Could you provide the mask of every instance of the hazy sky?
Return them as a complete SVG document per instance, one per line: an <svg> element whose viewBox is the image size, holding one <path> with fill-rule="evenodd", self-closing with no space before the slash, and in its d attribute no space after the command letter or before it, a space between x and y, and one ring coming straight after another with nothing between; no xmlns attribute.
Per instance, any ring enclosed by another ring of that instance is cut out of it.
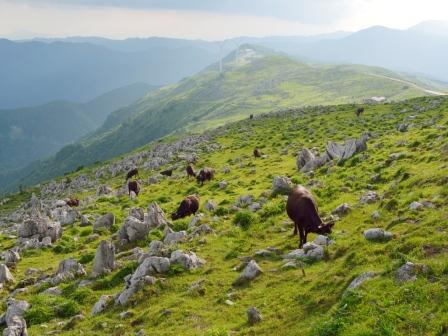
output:
<svg viewBox="0 0 448 336"><path fill-rule="evenodd" d="M448 16L448 0L222 0L218 1L212 0L0 0L0 37L13 38L79 36L101 36L115 38L159 36L187 38L198 38L210 40L228 38L238 36L303 35L331 32L338 30L354 31L374 25L380 25L403 29L425 20L446 20Z"/></svg>

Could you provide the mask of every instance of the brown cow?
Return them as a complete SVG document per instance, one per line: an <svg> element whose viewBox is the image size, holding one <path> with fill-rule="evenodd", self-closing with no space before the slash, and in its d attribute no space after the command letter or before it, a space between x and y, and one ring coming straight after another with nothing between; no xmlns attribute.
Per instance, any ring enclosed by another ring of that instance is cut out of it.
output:
<svg viewBox="0 0 448 336"><path fill-rule="evenodd" d="M178 208L178 210L171 215L172 220L177 220L175 219L183 218L192 214L194 215L198 210L199 208L199 197L195 195L189 195L181 202Z"/></svg>
<svg viewBox="0 0 448 336"><path fill-rule="evenodd" d="M255 158L260 158L262 155L261 151L258 149L258 147L254 149L253 153Z"/></svg>
<svg viewBox="0 0 448 336"><path fill-rule="evenodd" d="M137 181L129 181L128 184L128 191L130 196L131 194L132 191L138 196L140 189L139 185Z"/></svg>
<svg viewBox="0 0 448 336"><path fill-rule="evenodd" d="M202 183L200 184L203 185L205 181L213 179L214 175L214 170L211 168L206 167L202 169L199 172L196 177L198 183Z"/></svg>
<svg viewBox="0 0 448 336"><path fill-rule="evenodd" d="M160 173L161 175L168 176L172 176L173 169L167 169L161 172Z"/></svg>
<svg viewBox="0 0 448 336"><path fill-rule="evenodd" d="M356 111L356 114L358 118L364 111L364 108L363 107L359 107Z"/></svg>
<svg viewBox="0 0 448 336"><path fill-rule="evenodd" d="M307 239L307 234L311 232L325 235L330 233L334 223L330 223L324 224L319 216L317 205L312 195L305 187L299 185L294 187L289 196L287 202L286 209L288 216L294 221L294 235L298 233L300 234L300 243L299 248L302 248Z"/></svg>
<svg viewBox="0 0 448 336"><path fill-rule="evenodd" d="M131 169L130 172L129 170L126 176L126 181L134 176L139 176L139 173L137 168L133 168L135 169Z"/></svg>
<svg viewBox="0 0 448 336"><path fill-rule="evenodd" d="M192 165L193 164L189 164L186 168L186 170L188 178L192 177L196 177L196 174Z"/></svg>
<svg viewBox="0 0 448 336"><path fill-rule="evenodd" d="M80 202L79 199L75 198L71 198L66 201L66 204L71 207L78 207Z"/></svg>
<svg viewBox="0 0 448 336"><path fill-rule="evenodd" d="M252 115L254 114L250 114L250 118L249 116L250 120L252 120L254 116Z"/></svg>

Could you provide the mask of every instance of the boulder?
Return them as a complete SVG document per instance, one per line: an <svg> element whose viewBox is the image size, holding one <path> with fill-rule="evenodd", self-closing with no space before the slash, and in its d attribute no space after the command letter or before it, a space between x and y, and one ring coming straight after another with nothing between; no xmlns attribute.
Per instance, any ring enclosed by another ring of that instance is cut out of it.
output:
<svg viewBox="0 0 448 336"><path fill-rule="evenodd" d="M149 230L153 229L158 228L167 224L167 220L166 219L165 214L163 211L155 201L148 206L148 215L146 221L146 222L149 226Z"/></svg>
<svg viewBox="0 0 448 336"><path fill-rule="evenodd" d="M253 203L248 206L248 208L250 211L255 212L261 209L262 207L260 203L256 202Z"/></svg>
<svg viewBox="0 0 448 336"><path fill-rule="evenodd" d="M129 212L129 216L131 216L140 220L140 221L144 221L145 217L145 215L143 209L136 207L132 207Z"/></svg>
<svg viewBox="0 0 448 336"><path fill-rule="evenodd" d="M346 203L342 203L344 204L341 204L332 211L332 214L339 215L337 216L342 216L347 214L351 211L351 207Z"/></svg>
<svg viewBox="0 0 448 336"><path fill-rule="evenodd" d="M296 163L298 171L299 170L301 170L307 163L316 159L315 155L308 149L306 148L304 148L299 152L298 157Z"/></svg>
<svg viewBox="0 0 448 336"><path fill-rule="evenodd" d="M387 240L391 239L393 236L393 234L389 232L385 231L381 228L372 228L364 231L364 235L365 239L372 241L376 241Z"/></svg>
<svg viewBox="0 0 448 336"><path fill-rule="evenodd" d="M204 265L206 261L198 257L197 256L194 252L185 253L181 250L177 250L171 253L170 262L172 264L179 264L186 270L188 270L200 267Z"/></svg>
<svg viewBox="0 0 448 336"><path fill-rule="evenodd" d="M11 249L7 251L6 251L3 256L5 261L5 264L10 267L16 265L17 263L21 259L19 253L15 249Z"/></svg>
<svg viewBox="0 0 448 336"><path fill-rule="evenodd" d="M146 238L150 230L149 224L136 218L132 216L128 216L125 220L123 224L118 233L120 241L131 242L142 240Z"/></svg>
<svg viewBox="0 0 448 336"><path fill-rule="evenodd" d="M423 208L423 204L419 202L415 201L414 201L409 205L409 209L414 210L418 210L422 208Z"/></svg>
<svg viewBox="0 0 448 336"><path fill-rule="evenodd" d="M79 212L75 209L68 206L63 206L65 207L58 207L52 210L51 213L51 217L56 221L57 221L62 225L70 225L74 223L80 216Z"/></svg>
<svg viewBox="0 0 448 336"><path fill-rule="evenodd" d="M247 315L248 323L249 325L253 325L258 323L262 321L262 316L258 309L254 307L250 307L247 311Z"/></svg>
<svg viewBox="0 0 448 336"><path fill-rule="evenodd" d="M417 277L417 268L415 264L411 262L407 262L399 268L397 269L396 274L396 278L397 282L402 283L402 282L415 281Z"/></svg>
<svg viewBox="0 0 448 336"><path fill-rule="evenodd" d="M45 294L55 296L61 296L63 293L61 289L59 287L55 286L47 289L43 292Z"/></svg>
<svg viewBox="0 0 448 336"><path fill-rule="evenodd" d="M80 222L81 222L80 225L82 227L86 227L91 225L91 223L90 216L86 215L81 215Z"/></svg>
<svg viewBox="0 0 448 336"><path fill-rule="evenodd" d="M0 284L10 284L14 282L14 278L9 270L9 268L4 264L0 264Z"/></svg>
<svg viewBox="0 0 448 336"><path fill-rule="evenodd" d="M345 294L349 291L357 288L363 283L368 280L372 278L376 275L374 272L370 271L361 274L354 279L353 279L349 285L346 289L344 293Z"/></svg>
<svg viewBox="0 0 448 336"><path fill-rule="evenodd" d="M21 238L36 238L40 240L45 237L50 236L53 242L60 238L62 234L62 230L61 226L59 222L50 222L47 218L41 217L33 217L26 220L18 226L18 236Z"/></svg>
<svg viewBox="0 0 448 336"><path fill-rule="evenodd" d="M205 203L204 207L206 210L211 212L215 211L217 207L216 203L213 200L209 200Z"/></svg>
<svg viewBox="0 0 448 336"><path fill-rule="evenodd" d="M175 244L181 242L186 239L187 234L186 231L180 231L176 232L168 228L165 232L164 243L164 244L168 245Z"/></svg>
<svg viewBox="0 0 448 336"><path fill-rule="evenodd" d="M285 195L289 194L293 186L291 181L288 177L284 176L275 176L273 179L272 188L272 192L274 195L281 194Z"/></svg>
<svg viewBox="0 0 448 336"><path fill-rule="evenodd" d="M102 295L98 301L93 306L91 315L94 316L102 312L108 308L113 302L113 296L111 295Z"/></svg>
<svg viewBox="0 0 448 336"><path fill-rule="evenodd" d="M96 191L96 195L99 196L108 195L112 193L113 191L111 187L105 185L101 185L97 187Z"/></svg>
<svg viewBox="0 0 448 336"><path fill-rule="evenodd" d="M115 249L114 245L110 242L104 240L100 242L97 248L93 264L92 277L96 277L100 275L108 273L115 269L116 265L115 264Z"/></svg>
<svg viewBox="0 0 448 336"><path fill-rule="evenodd" d="M356 139L351 139L344 142L346 143L340 144L331 141L327 143L326 152L328 156L331 160L337 160L342 161L347 159L359 152L367 150L367 141L369 137L367 134L363 134L360 138Z"/></svg>
<svg viewBox="0 0 448 336"><path fill-rule="evenodd" d="M260 275L262 271L258 264L253 260L251 260L246 266L242 272L233 284L237 286L239 285L243 285L250 282Z"/></svg>
<svg viewBox="0 0 448 336"><path fill-rule="evenodd" d="M225 181L220 181L219 184L218 183L220 189L226 189L228 185L229 184Z"/></svg>
<svg viewBox="0 0 448 336"><path fill-rule="evenodd" d="M240 196L239 196L236 202L236 206L239 207L246 207L253 203L253 196L251 195L242 195Z"/></svg>
<svg viewBox="0 0 448 336"><path fill-rule="evenodd" d="M75 260L70 258L63 260L59 263L58 269L54 277L52 278L51 283L55 286L61 283L72 280L78 277L85 276L86 272L82 264L79 263Z"/></svg>
<svg viewBox="0 0 448 336"><path fill-rule="evenodd" d="M6 302L7 307L6 311L0 318L0 324L6 324L7 327L3 330L3 336L27 336L27 325L25 320L23 316L28 309L30 308L30 304L28 302L19 300L11 299L7 299Z"/></svg>
<svg viewBox="0 0 448 336"><path fill-rule="evenodd" d="M200 226L195 228L192 232L191 235L194 236L198 236L202 234L209 234L214 233L214 231L211 227L206 224L201 224Z"/></svg>
<svg viewBox="0 0 448 336"><path fill-rule="evenodd" d="M303 250L305 253L305 257L314 260L319 260L323 259L324 255L324 247L321 245L316 244L313 242L309 243L305 243L303 246Z"/></svg>
<svg viewBox="0 0 448 336"><path fill-rule="evenodd" d="M312 160L309 161L299 170L303 173L308 173L315 170L320 167L321 167L331 160L329 156L325 153L323 155L316 157Z"/></svg>
<svg viewBox="0 0 448 336"><path fill-rule="evenodd" d="M153 241L151 241L149 245L149 250L148 252L149 256L158 256L160 257L165 256L166 250L166 248L162 241L155 240Z"/></svg>
<svg viewBox="0 0 448 336"><path fill-rule="evenodd" d="M362 204L368 204L376 202L379 198L377 193L373 191L369 190L361 196L359 203Z"/></svg>
<svg viewBox="0 0 448 336"><path fill-rule="evenodd" d="M196 213L198 214L194 215L189 224L188 228L192 228L196 226L197 226L198 222L199 224L200 222L204 216L202 213Z"/></svg>
<svg viewBox="0 0 448 336"><path fill-rule="evenodd" d="M97 218L93 225L93 229L94 231L100 229L98 228L102 228L111 229L112 227L115 223L115 217L113 213L107 213Z"/></svg>

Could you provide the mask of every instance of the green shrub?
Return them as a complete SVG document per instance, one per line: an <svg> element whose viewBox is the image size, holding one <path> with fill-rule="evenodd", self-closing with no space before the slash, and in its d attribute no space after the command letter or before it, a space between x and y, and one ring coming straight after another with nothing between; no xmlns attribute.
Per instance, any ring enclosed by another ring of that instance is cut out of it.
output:
<svg viewBox="0 0 448 336"><path fill-rule="evenodd" d="M220 207L217 207L214 213L217 216L223 216L228 214L229 212L227 208L219 206Z"/></svg>
<svg viewBox="0 0 448 336"><path fill-rule="evenodd" d="M82 255L79 260L79 263L84 264L86 264L90 262L94 259L95 255L92 251L91 253L87 253Z"/></svg>
<svg viewBox="0 0 448 336"><path fill-rule="evenodd" d="M251 224L253 224L255 220L255 216L252 212L248 211L241 211L237 213L236 214L233 220L234 224L239 226L245 230L249 228Z"/></svg>

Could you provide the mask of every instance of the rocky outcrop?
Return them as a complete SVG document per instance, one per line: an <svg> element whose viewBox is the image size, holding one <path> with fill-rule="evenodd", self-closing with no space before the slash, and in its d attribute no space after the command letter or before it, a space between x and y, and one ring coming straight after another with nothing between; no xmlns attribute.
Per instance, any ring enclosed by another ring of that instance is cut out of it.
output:
<svg viewBox="0 0 448 336"><path fill-rule="evenodd" d="M343 161L351 157L357 153L363 151L367 150L367 141L369 138L369 134L363 134L360 138L356 139L351 139L344 142L346 143L340 144L331 141L327 143L326 152L330 159L333 160Z"/></svg>
<svg viewBox="0 0 448 336"><path fill-rule="evenodd" d="M115 223L115 217L113 213L106 213L106 214L96 219L96 220L93 225L93 229L94 231L100 229L98 228L103 228L110 229Z"/></svg>
<svg viewBox="0 0 448 336"><path fill-rule="evenodd" d="M91 315L94 316L102 312L112 305L113 303L113 296L109 295L102 295L99 300L95 303L92 309Z"/></svg>
<svg viewBox="0 0 448 336"><path fill-rule="evenodd" d="M96 277L100 275L108 273L115 269L116 265L115 264L115 249L114 245L110 242L102 240L97 248L93 264L92 277Z"/></svg>
<svg viewBox="0 0 448 336"><path fill-rule="evenodd" d="M42 244L38 244L46 237L52 242L54 242L61 237L62 233L62 229L59 222L50 222L47 218L41 217L33 217L24 221L18 228L18 234L20 242L22 247L30 248L38 248L42 246Z"/></svg>
<svg viewBox="0 0 448 336"><path fill-rule="evenodd" d="M262 271L258 264L253 260L251 260L246 266L242 272L232 285L236 285L235 286L243 285L250 282L263 273L262 272Z"/></svg>
<svg viewBox="0 0 448 336"><path fill-rule="evenodd" d="M148 223L141 220L132 216L128 216L125 220L122 226L119 231L118 235L121 243L127 243L145 239L150 231L150 227Z"/></svg>
<svg viewBox="0 0 448 336"><path fill-rule="evenodd" d="M65 259L60 262L58 268L57 272L51 280L51 284L54 286L64 282L73 280L78 277L85 276L86 272L82 264L78 263L75 259Z"/></svg>
<svg viewBox="0 0 448 336"><path fill-rule="evenodd" d="M5 261L5 264L9 267L16 265L20 259L21 259L18 251L17 251L16 248L12 249L11 249L5 252L4 252L3 256Z"/></svg>
<svg viewBox="0 0 448 336"><path fill-rule="evenodd" d="M28 302L19 300L11 299L7 299L6 304L7 308L5 313L0 317L0 323L7 326L3 331L3 336L27 336L27 326L24 316L25 312L30 308L30 304Z"/></svg>
<svg viewBox="0 0 448 336"><path fill-rule="evenodd" d="M200 267L204 265L206 261L200 258L193 252L184 253L182 250L177 250L171 253L170 262L172 264L178 264L182 266L185 270L188 270Z"/></svg>
<svg viewBox="0 0 448 336"><path fill-rule="evenodd" d="M169 245L179 243L186 239L187 235L186 231L180 231L176 232L169 228L166 229L168 230L165 230L164 244Z"/></svg>
<svg viewBox="0 0 448 336"><path fill-rule="evenodd" d="M150 230L165 226L168 222L167 222L165 214L163 211L155 201L148 206L148 215L146 221L148 225Z"/></svg>
<svg viewBox="0 0 448 336"><path fill-rule="evenodd" d="M8 267L4 264L0 264L0 285L6 284L10 284L14 282L14 278L11 273Z"/></svg>
<svg viewBox="0 0 448 336"><path fill-rule="evenodd" d="M316 157L309 149L305 148L303 148L299 153L296 161L297 169L300 170L305 167L308 163L316 159Z"/></svg>
<svg viewBox="0 0 448 336"><path fill-rule="evenodd" d="M275 176L273 179L272 188L272 192L274 195L281 194L285 195L289 194L292 189L293 185L291 181L288 177L284 176Z"/></svg>

